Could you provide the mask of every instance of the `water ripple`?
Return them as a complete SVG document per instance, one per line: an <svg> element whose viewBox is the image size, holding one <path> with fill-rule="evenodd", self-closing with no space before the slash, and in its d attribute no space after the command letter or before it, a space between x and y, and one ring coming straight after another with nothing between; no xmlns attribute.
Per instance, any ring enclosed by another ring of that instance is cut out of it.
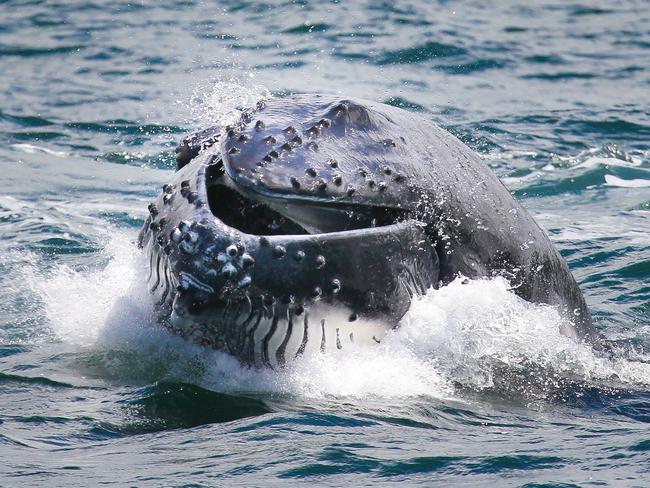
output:
<svg viewBox="0 0 650 488"><path fill-rule="evenodd" d="M237 484L259 486L303 481L335 486L401 482L409 485L567 487L592 485L643 486L647 476L650 366L650 239L650 133L648 57L650 12L641 3L511 2L315 2L229 0L218 5L194 0L41 2L11 0L3 3L0 85L0 166L3 170L0 215L0 484L85 486L99 483L144 486ZM272 94L316 91L368 98L410 110L443 126L477 151L549 233L582 286L608 350L596 353L555 334L555 320L546 309L522 307L498 282L476 283L423 302L410 313L415 325L382 349L341 359L321 358L278 373L247 370L223 355L187 344L157 328L136 283L141 272L133 243L149 202L169 176L176 142L186 133L209 124L228 124L243 106Z"/></svg>

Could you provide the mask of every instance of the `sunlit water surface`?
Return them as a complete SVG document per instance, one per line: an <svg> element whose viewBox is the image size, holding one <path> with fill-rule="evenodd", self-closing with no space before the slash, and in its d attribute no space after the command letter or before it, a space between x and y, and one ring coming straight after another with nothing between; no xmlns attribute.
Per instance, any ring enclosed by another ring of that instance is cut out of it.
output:
<svg viewBox="0 0 650 488"><path fill-rule="evenodd" d="M0 5L0 170L0 486L83 486L113 483L122 486L272 486L299 482L355 486L399 481L430 486L646 486L650 475L650 77L650 8L645 1L603 2L423 2L261 3L236 0L217 3L166 0L159 2L5 2ZM557 333L563 320L553 308L520 301L502 279L456 282L415 302L397 330L377 347L351 349L329 356L307 357L277 372L247 369L228 356L184 342L154 323L143 277L144 262L133 244L150 200L171 175L175 143L188 131L231 118L238 108L263 97L292 92L325 92L365 98L405 107L442 125L477 151L546 229L576 275L611 352L600 354Z"/></svg>

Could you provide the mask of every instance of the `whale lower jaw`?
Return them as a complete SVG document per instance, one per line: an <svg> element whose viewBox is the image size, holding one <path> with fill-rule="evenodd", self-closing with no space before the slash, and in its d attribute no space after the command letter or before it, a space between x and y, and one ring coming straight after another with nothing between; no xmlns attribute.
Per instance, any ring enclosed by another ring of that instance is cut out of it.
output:
<svg viewBox="0 0 650 488"><path fill-rule="evenodd" d="M319 304L303 311L296 307L281 305L244 311L241 306L233 305L228 309L209 311L197 316L188 317L172 312L166 324L175 333L189 340L227 353L239 358L244 363L261 367L279 368L296 358L318 354L329 354L356 346L377 345L395 325L379 319L357 318L352 310L339 305Z"/></svg>

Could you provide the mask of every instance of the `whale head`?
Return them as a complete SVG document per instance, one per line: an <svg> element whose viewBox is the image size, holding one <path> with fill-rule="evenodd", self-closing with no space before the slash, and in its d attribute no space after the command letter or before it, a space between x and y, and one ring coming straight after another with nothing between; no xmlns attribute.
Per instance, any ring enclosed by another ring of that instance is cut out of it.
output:
<svg viewBox="0 0 650 488"><path fill-rule="evenodd" d="M403 203L412 190L401 167L395 164L402 143L388 137L390 121L382 114L352 101L311 99L289 110L281 103L258 106L255 113L245 113L238 124L220 130L208 130L185 140L178 148L178 168L173 181L164 187L140 239L142 246L156 246L153 279L161 310L169 314L169 326L186 336L197 336L203 342L224 349L251 363L278 364L307 347L308 337L320 347L343 347L346 341L377 340L405 314L413 296L422 294L438 280L438 257L425 227Z"/></svg>

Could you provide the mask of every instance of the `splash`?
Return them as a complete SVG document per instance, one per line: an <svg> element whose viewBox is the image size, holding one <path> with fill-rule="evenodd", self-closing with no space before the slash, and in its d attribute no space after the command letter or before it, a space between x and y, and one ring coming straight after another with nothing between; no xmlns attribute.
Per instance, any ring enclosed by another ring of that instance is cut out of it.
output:
<svg viewBox="0 0 650 488"><path fill-rule="evenodd" d="M615 382L638 386L650 384L650 366L641 362L632 362L610 355L600 355L590 346L565 336L560 332L571 324L552 306L541 304L531 304L513 293L506 279L499 277L468 281L459 279L438 290L433 290L421 300L415 301L404 319L397 335L400 341L408 341L419 357L437 357L442 372L447 378L478 389L494 387L497 374L510 370L532 367L549 375L558 375L580 381Z"/></svg>
<svg viewBox="0 0 650 488"><path fill-rule="evenodd" d="M62 340L81 347L87 347L96 344L100 335L111 322L127 316L130 312L129 292L133 290L142 296L142 288L135 285L137 279L144 271L143 263L140 263L133 243L124 234L115 234L105 247L103 253L108 262L104 268L99 270L92 269L76 270L66 265L58 265L34 284L43 298L46 315L55 331Z"/></svg>
<svg viewBox="0 0 650 488"><path fill-rule="evenodd" d="M542 375L560 375L589 382L615 381L623 385L650 385L650 368L645 357L635 362L622 357L600 356L590 347L563 336L559 331L568 324L553 307L528 303L513 294L505 278L458 280L415 301L397 329L380 344L372 347L357 346L328 354L319 353L296 360L280 371L260 370L243 366L230 356L189 343L168 332L153 320L152 307L145 284L146 266L127 234L116 233L105 249L108 264L100 269L76 271L61 265L40 286L48 318L59 339L77 347L88 373L123 382L181 381L224 392L273 392L309 397L369 397L401 398L425 395L437 398L452 398L458 385L477 390L498 388L505 371L536 370Z"/></svg>
<svg viewBox="0 0 650 488"><path fill-rule="evenodd" d="M254 107L258 101L266 99L271 96L269 91L265 86L252 83L253 74L247 79L239 79L219 80L208 86L199 86L193 90L188 108L192 116L191 126L204 128L216 125L224 126L236 122L244 109Z"/></svg>

